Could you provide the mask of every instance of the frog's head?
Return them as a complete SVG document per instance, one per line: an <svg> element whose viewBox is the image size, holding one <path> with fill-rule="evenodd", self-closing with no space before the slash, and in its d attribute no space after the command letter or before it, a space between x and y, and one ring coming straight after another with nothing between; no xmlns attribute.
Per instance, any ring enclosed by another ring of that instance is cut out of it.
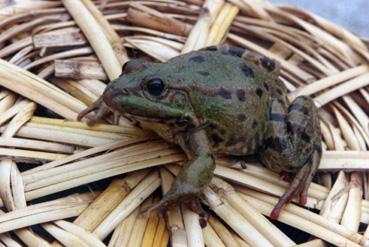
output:
<svg viewBox="0 0 369 247"><path fill-rule="evenodd" d="M191 116L190 105L188 101L188 95L182 90L173 88L171 83L176 76L173 72L169 65L165 64L151 63L147 63L137 60L131 60L124 65L122 75L114 81L110 82L103 94L103 100L111 109L130 116L148 119L157 119L161 120L172 119L187 119Z"/></svg>

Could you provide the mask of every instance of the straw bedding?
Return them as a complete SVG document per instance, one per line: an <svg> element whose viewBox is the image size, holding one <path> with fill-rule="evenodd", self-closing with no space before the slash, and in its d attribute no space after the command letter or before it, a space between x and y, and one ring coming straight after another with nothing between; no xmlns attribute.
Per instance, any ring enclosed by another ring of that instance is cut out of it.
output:
<svg viewBox="0 0 369 247"><path fill-rule="evenodd" d="M368 167L369 163L369 119L368 115L369 53L365 41L346 30L322 18L292 7L275 6L265 0L212 0L98 1L82 0L36 1L14 0L1 3L0 14L0 121L1 125L0 150L0 246L229 246L325 246L325 242L338 246L366 246L369 235ZM228 43L252 50L279 61L282 67L281 78L288 87L290 100L302 94L311 95L319 108L324 150L319 172L310 188L307 206L290 203L282 212L277 223L267 218L278 198L288 186L278 175L253 162L242 164L225 158L217 160L216 175L209 187L205 189L203 200L210 217L206 228L201 229L198 215L184 207L171 209L164 215L154 212L149 215L140 215L139 210L160 200L161 192L167 191L185 158L180 149L159 139L153 134L133 126L127 119L119 118L119 125L112 125L113 117L109 116L104 124L90 126L76 120L77 115L101 95L107 82L119 76L122 65L129 59L138 58L165 61L181 53L220 43Z"/></svg>

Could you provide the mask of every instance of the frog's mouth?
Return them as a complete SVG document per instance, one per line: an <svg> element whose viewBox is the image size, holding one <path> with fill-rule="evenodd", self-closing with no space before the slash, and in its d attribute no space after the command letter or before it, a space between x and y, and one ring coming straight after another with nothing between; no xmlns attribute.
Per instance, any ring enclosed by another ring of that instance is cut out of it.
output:
<svg viewBox="0 0 369 247"><path fill-rule="evenodd" d="M113 100L121 95L121 91L113 87L109 84L104 91L102 95L102 99L105 104L110 108L112 109L116 109L115 106L116 108L114 101L116 100Z"/></svg>
<svg viewBox="0 0 369 247"><path fill-rule="evenodd" d="M183 111L179 109L164 104L160 102L155 102L148 99L139 95L134 95L126 94L122 93L122 90L116 90L108 85L103 95L103 100L106 105L112 110L118 112L122 115L130 119L141 121L164 123L164 122L183 117Z"/></svg>
<svg viewBox="0 0 369 247"><path fill-rule="evenodd" d="M166 123L164 122L169 121L169 119L165 119L157 118L147 117L135 115L128 113L123 113L122 115L128 119L133 121L144 122L149 122L162 123Z"/></svg>

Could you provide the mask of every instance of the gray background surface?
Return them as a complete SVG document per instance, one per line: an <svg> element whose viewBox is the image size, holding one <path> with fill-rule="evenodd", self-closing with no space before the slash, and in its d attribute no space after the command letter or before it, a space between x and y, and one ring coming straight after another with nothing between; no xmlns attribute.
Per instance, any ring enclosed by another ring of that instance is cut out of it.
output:
<svg viewBox="0 0 369 247"><path fill-rule="evenodd" d="M334 22L350 30L355 33L360 35L364 37L369 37L369 0L268 0L276 4L286 4L298 7L321 16Z"/></svg>

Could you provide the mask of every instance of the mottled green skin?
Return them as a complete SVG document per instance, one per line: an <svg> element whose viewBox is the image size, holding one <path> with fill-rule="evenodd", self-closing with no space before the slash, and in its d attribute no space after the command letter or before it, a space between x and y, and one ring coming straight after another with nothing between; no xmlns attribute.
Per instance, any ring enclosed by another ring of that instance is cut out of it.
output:
<svg viewBox="0 0 369 247"><path fill-rule="evenodd" d="M320 152L320 134L316 108L310 98L300 96L290 105L286 99L287 92L283 84L278 78L278 66L272 61L251 52L232 47L220 46L189 53L172 59L165 63L142 63L138 61L128 62L123 69L123 75L109 84L103 96L103 100L111 109L138 121L143 127L152 129L166 140L180 145L189 158L189 163L181 172L171 190L159 205L163 206L185 197L200 193L202 188L210 182L214 168L213 153L236 155L258 154L263 164L276 171L297 171L310 161L314 151ZM152 96L146 89L146 83L153 78L161 79L166 85L165 93L159 97ZM310 169L310 175L315 172Z"/></svg>

